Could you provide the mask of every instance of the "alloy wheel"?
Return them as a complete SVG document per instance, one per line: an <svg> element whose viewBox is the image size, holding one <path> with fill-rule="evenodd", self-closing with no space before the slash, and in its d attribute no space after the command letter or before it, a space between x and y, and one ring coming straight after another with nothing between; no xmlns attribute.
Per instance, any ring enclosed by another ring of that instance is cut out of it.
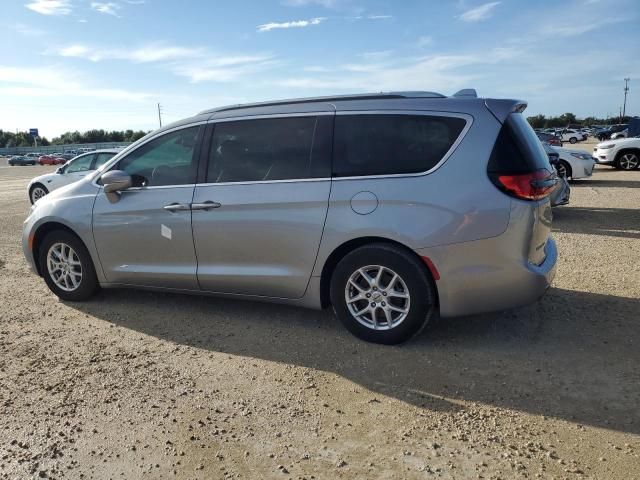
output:
<svg viewBox="0 0 640 480"><path fill-rule="evenodd" d="M34 203L38 200L46 195L46 191L41 187L34 187L31 194L32 203Z"/></svg>
<svg viewBox="0 0 640 480"><path fill-rule="evenodd" d="M619 162L620 167L625 170L631 170L636 169L639 163L639 160L637 155L633 153L626 153L621 156Z"/></svg>
<svg viewBox="0 0 640 480"><path fill-rule="evenodd" d="M67 244L59 242L52 245L47 254L47 266L50 277L57 287L67 292L72 292L78 288L82 280L82 266L79 258L76 252Z"/></svg>
<svg viewBox="0 0 640 480"><path fill-rule="evenodd" d="M370 265L358 269L350 277L345 288L345 298L348 309L352 316L362 325L373 330L389 330L396 327L406 319L410 309L410 293L404 280L390 268L378 265Z"/></svg>

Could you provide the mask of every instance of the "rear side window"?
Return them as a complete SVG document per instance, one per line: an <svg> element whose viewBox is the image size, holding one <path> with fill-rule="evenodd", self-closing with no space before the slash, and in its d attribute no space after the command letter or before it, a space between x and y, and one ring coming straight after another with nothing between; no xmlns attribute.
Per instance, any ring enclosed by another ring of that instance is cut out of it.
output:
<svg viewBox="0 0 640 480"><path fill-rule="evenodd" d="M215 125L211 145L206 179L207 183L246 182L299 179L329 177L330 148L326 148L330 138L332 117L292 117L221 122Z"/></svg>
<svg viewBox="0 0 640 480"><path fill-rule="evenodd" d="M501 128L491 155L488 167L489 173L515 174L526 173L541 169L552 171L547 155L540 141L524 117L519 113L511 113Z"/></svg>
<svg viewBox="0 0 640 480"><path fill-rule="evenodd" d="M333 159L333 175L337 177L418 173L427 171L440 162L458 138L466 123L463 118L419 115L365 114L363 115L337 115L335 121Z"/></svg>

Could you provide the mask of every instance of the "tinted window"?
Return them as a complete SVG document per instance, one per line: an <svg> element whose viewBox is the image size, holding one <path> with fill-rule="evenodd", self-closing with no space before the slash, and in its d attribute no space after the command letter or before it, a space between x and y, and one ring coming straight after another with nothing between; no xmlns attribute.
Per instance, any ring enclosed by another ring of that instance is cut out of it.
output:
<svg viewBox="0 0 640 480"><path fill-rule="evenodd" d="M517 112L509 116L503 125L497 138L489 162L488 169L489 173L510 173L514 174L527 173L540 169L551 170L545 149L524 117Z"/></svg>
<svg viewBox="0 0 640 480"><path fill-rule="evenodd" d="M439 162L457 139L465 125L465 120L460 118L417 115L338 115L335 120L333 159L333 174L338 177L349 176L418 173L429 170Z"/></svg>
<svg viewBox="0 0 640 480"><path fill-rule="evenodd" d="M93 153L88 155L81 156L70 162L70 164L65 168L65 173L72 173L90 170L92 162L95 156Z"/></svg>
<svg viewBox="0 0 640 480"><path fill-rule="evenodd" d="M259 181L312 178L324 176L328 173L314 167L320 160L312 157L312 146L317 122L316 117L289 117L283 118L248 120L216 123L209 153L209 164L206 178L208 183Z"/></svg>
<svg viewBox="0 0 640 480"><path fill-rule="evenodd" d="M191 127L165 134L141 146L119 161L115 169L123 170L131 175L134 186L152 186L175 185L195 183L196 162L195 155L195 150L198 143L200 127Z"/></svg>
<svg viewBox="0 0 640 480"><path fill-rule="evenodd" d="M114 153L99 153L96 156L95 166L92 168L97 169L105 163L115 155Z"/></svg>

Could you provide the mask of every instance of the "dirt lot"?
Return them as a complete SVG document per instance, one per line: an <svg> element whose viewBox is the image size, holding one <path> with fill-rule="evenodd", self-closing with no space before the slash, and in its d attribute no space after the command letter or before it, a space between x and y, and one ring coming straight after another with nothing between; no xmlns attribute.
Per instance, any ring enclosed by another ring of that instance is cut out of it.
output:
<svg viewBox="0 0 640 480"><path fill-rule="evenodd" d="M61 303L47 289L43 281L28 271L20 249L21 224L29 208L24 188L29 178L52 167L0 167L0 478L505 478L640 478L640 173L598 167L593 178L573 184L571 205L555 211L554 232L561 253L555 285L539 303L518 310L440 322L410 343L393 348L367 344L353 338L326 312L228 300L128 291L103 291L91 303Z"/></svg>

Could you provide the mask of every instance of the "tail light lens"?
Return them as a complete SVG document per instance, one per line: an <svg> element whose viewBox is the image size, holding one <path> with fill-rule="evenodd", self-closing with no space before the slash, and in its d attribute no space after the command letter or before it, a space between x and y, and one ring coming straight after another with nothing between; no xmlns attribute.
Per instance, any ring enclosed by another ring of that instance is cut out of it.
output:
<svg viewBox="0 0 640 480"><path fill-rule="evenodd" d="M529 173L515 174L496 174L490 175L493 182L500 190L513 197L525 200L539 200L551 194L557 183L557 176L545 169L541 169Z"/></svg>

